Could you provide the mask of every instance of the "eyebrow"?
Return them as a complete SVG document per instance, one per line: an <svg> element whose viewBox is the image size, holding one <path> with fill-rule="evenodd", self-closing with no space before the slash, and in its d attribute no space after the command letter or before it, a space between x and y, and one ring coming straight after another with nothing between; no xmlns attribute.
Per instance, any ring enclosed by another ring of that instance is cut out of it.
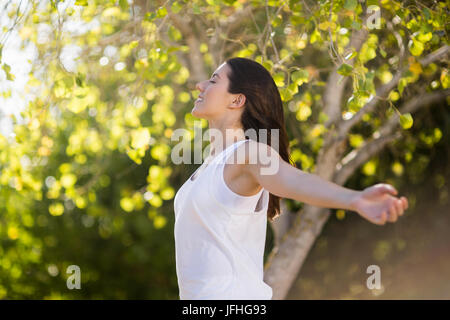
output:
<svg viewBox="0 0 450 320"><path fill-rule="evenodd" d="M220 80L220 76L216 73L215 72L212 76L212 77L217 76Z"/></svg>

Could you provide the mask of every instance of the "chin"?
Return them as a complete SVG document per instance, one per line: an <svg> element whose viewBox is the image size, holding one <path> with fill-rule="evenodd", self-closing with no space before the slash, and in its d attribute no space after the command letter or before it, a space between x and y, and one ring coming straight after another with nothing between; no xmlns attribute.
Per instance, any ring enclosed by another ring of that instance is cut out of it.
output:
<svg viewBox="0 0 450 320"><path fill-rule="evenodd" d="M191 114L195 117L200 118L207 119L206 114L200 109L196 106L195 105L191 112Z"/></svg>

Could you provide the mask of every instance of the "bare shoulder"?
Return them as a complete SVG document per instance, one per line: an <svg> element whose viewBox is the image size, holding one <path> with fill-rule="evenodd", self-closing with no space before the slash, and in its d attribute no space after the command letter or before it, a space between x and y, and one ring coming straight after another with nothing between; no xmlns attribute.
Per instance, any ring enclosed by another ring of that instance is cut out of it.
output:
<svg viewBox="0 0 450 320"><path fill-rule="evenodd" d="M241 155L241 159L245 157L245 164L250 164L250 165L254 164L259 165L268 165L267 161L274 159L278 159L279 155L278 151L274 148L266 143L256 141L251 139L240 145L237 149L238 155Z"/></svg>
<svg viewBox="0 0 450 320"><path fill-rule="evenodd" d="M250 140L240 145L237 149L239 168L239 173L245 176L249 179L255 184L259 184L259 173L265 170L270 167L274 167L274 164L279 164L280 156L276 149L265 143L252 140Z"/></svg>

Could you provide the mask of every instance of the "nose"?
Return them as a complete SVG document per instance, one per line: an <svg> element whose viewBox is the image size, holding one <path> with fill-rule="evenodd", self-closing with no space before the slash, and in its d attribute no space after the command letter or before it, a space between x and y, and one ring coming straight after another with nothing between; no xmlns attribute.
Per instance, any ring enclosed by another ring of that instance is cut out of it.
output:
<svg viewBox="0 0 450 320"><path fill-rule="evenodd" d="M203 81L199 82L198 82L195 87L197 87L195 88L201 92L203 91L202 85L203 83Z"/></svg>

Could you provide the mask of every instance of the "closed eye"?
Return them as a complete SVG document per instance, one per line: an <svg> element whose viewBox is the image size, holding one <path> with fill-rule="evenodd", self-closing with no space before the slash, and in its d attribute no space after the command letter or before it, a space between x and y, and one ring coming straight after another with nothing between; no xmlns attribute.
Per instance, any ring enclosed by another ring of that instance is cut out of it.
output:
<svg viewBox="0 0 450 320"><path fill-rule="evenodd" d="M215 83L217 83L211 80L208 82Z"/></svg>

